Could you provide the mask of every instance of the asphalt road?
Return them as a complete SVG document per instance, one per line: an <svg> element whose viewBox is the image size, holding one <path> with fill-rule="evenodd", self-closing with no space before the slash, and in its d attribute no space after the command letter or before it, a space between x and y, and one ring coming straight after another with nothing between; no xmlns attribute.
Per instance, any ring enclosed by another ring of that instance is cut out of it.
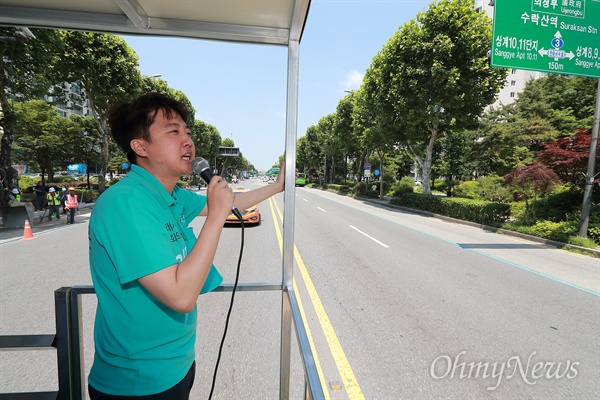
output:
<svg viewBox="0 0 600 400"><path fill-rule="evenodd" d="M295 222L295 279L327 396L332 399L430 399L434 398L551 399L594 399L600 397L600 261L545 245L388 208L314 189L297 188ZM54 292L58 287L91 283L87 258L87 215L84 210L79 224L34 226L35 239L27 241L0 235L0 334L54 333ZM279 394L280 292L238 292L219 368L214 398L275 399ZM240 282L281 281L280 231L284 196L261 203L262 226L246 229ZM202 399L208 396L231 293L212 293L199 297L199 323L197 343L197 372L192 399ZM0 352L0 392L56 390L56 354L52 351ZM233 282L240 249L241 229L224 229L215 262L228 282ZM92 333L95 298L89 295L84 299L85 364L88 371L93 355ZM303 397L302 365L293 339L290 399ZM193 224L198 233L203 221L200 217ZM258 181L247 181L243 184L251 188Z"/></svg>

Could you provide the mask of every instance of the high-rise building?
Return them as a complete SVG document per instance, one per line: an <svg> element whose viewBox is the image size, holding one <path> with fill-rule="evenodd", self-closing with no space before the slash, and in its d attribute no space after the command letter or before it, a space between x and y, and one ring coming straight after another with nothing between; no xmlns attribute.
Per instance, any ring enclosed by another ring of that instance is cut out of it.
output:
<svg viewBox="0 0 600 400"><path fill-rule="evenodd" d="M505 85L499 91L497 100L490 106L496 108L503 104L504 105L510 104L516 100L518 93L522 91L529 80L536 79L545 75L544 73L535 71L511 69L508 74ZM480 13L485 13L489 18L493 20L494 14L494 0L475 0L475 10Z"/></svg>
<svg viewBox="0 0 600 400"><path fill-rule="evenodd" d="M87 100L81 100L81 89L77 84L64 82L53 87L52 90L56 96L52 96L52 94L45 96L45 100L54 103L58 111L62 116L66 116L69 114L76 114L86 116L93 116L93 113L89 105ZM58 92L64 92L59 94Z"/></svg>

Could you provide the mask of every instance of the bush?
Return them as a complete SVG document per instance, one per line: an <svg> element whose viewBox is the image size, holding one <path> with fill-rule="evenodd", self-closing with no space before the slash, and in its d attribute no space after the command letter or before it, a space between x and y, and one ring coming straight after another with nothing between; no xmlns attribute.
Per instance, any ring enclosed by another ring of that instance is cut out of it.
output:
<svg viewBox="0 0 600 400"><path fill-rule="evenodd" d="M526 207L525 202L510 202L512 203L508 203L510 207L510 210L511 220L520 221L524 220L526 217Z"/></svg>
<svg viewBox="0 0 600 400"><path fill-rule="evenodd" d="M589 238L584 238L580 236L572 236L568 238L568 243L574 245L582 247L590 248L594 248L598 246L596 241L588 237Z"/></svg>
<svg viewBox="0 0 600 400"><path fill-rule="evenodd" d="M432 182L434 183L430 183L430 187L432 191L440 192L445 193L446 188L447 184L445 180L437 179L436 179Z"/></svg>
<svg viewBox="0 0 600 400"><path fill-rule="evenodd" d="M403 177L399 182L395 183L392 187L392 196L397 197L407 193L414 193L415 181L410 177Z"/></svg>
<svg viewBox="0 0 600 400"><path fill-rule="evenodd" d="M32 178L25 175L20 175L18 178L18 182L19 188L23 191L24 189L32 187L36 185L38 181L41 181L41 178Z"/></svg>
<svg viewBox="0 0 600 400"><path fill-rule="evenodd" d="M351 187L347 186L348 185L336 184L330 184L327 186L327 190L334 191L340 193L347 193L351 191Z"/></svg>
<svg viewBox="0 0 600 400"><path fill-rule="evenodd" d="M577 189L572 189L566 186L560 186L552 191L550 194L540 199L535 203L535 207L532 214L538 219L545 219L553 221L561 221L567 219L568 215L580 211L583 199L583 194L581 190Z"/></svg>
<svg viewBox="0 0 600 400"><path fill-rule="evenodd" d="M498 202L505 202L512 198L511 191L505 186L504 182L504 178L496 175L491 175L478 178L477 181L481 190L480 195L481 195L481 199L489 201Z"/></svg>
<svg viewBox="0 0 600 400"><path fill-rule="evenodd" d="M481 185L476 181L464 181L454 188L454 196L457 197L473 199L481 199L481 191L482 193Z"/></svg>
<svg viewBox="0 0 600 400"><path fill-rule="evenodd" d="M412 194L404 194L396 198L392 198L390 202L393 204L422 210L455 218L483 224L498 224L507 220L510 214L510 206L505 204L458 198L452 198L429 195Z"/></svg>
<svg viewBox="0 0 600 400"><path fill-rule="evenodd" d="M367 187L366 189L365 184L357 184L353 189L351 193L352 194L356 196L370 198L378 198L379 196L379 191L376 191L370 190L370 185L368 190Z"/></svg>
<svg viewBox="0 0 600 400"><path fill-rule="evenodd" d="M588 237L596 242L596 243L600 243L600 224L591 224L591 222L588 226Z"/></svg>
<svg viewBox="0 0 600 400"><path fill-rule="evenodd" d="M557 241L568 242L569 238L577 235L578 231L577 226L573 222L565 221L556 222L545 220L536 222L533 226L530 227L533 235Z"/></svg>

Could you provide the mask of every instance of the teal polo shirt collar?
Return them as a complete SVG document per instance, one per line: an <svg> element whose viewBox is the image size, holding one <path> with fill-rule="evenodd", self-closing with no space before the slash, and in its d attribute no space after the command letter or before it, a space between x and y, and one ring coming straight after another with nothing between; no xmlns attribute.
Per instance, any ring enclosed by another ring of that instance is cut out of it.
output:
<svg viewBox="0 0 600 400"><path fill-rule="evenodd" d="M169 193L161 183L149 172L142 167L132 163L130 172L127 174L126 178L131 178L134 184L138 184L146 188L149 194L151 194L164 209L167 209L175 204L175 199L173 195ZM176 184L172 194L174 194L180 189Z"/></svg>

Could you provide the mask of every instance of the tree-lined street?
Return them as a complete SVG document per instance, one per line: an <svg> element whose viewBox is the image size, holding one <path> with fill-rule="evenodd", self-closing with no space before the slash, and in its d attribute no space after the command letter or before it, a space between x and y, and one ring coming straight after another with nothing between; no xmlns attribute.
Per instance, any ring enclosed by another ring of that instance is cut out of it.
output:
<svg viewBox="0 0 600 400"><path fill-rule="evenodd" d="M294 275L327 390L331 399L358 398L384 399L475 398L589 399L598 397L600 310L600 264L597 259L559 250L553 247L460 224L456 224L318 190L296 189L295 242L298 250ZM61 286L90 283L87 259L87 222L42 233L34 240L2 243L3 260L14 259L15 263L2 262L2 334L53 332L53 291ZM236 300L214 393L220 398L276 398L278 392L280 295L275 292L239 292ZM281 280L281 260L277 232L281 229L282 195L261 204L262 226L246 229L244 254L240 282L268 282ZM207 398L230 297L227 293L215 293L199 297L198 368L192 399ZM50 390L56 381L53 352L1 353L1 391L28 390ZM240 229L225 229L215 263L222 270L226 282L233 282L240 243ZM94 301L92 296L84 300L85 358L89 369ZM293 340L291 399L301 396L303 386L301 363ZM56 263L34 255L59 250ZM193 223L196 231L201 226L202 218ZM321 306L331 326L318 312ZM334 333L340 348L332 347ZM247 181L249 187L263 183ZM65 249L62 244L68 241L73 245Z"/></svg>

